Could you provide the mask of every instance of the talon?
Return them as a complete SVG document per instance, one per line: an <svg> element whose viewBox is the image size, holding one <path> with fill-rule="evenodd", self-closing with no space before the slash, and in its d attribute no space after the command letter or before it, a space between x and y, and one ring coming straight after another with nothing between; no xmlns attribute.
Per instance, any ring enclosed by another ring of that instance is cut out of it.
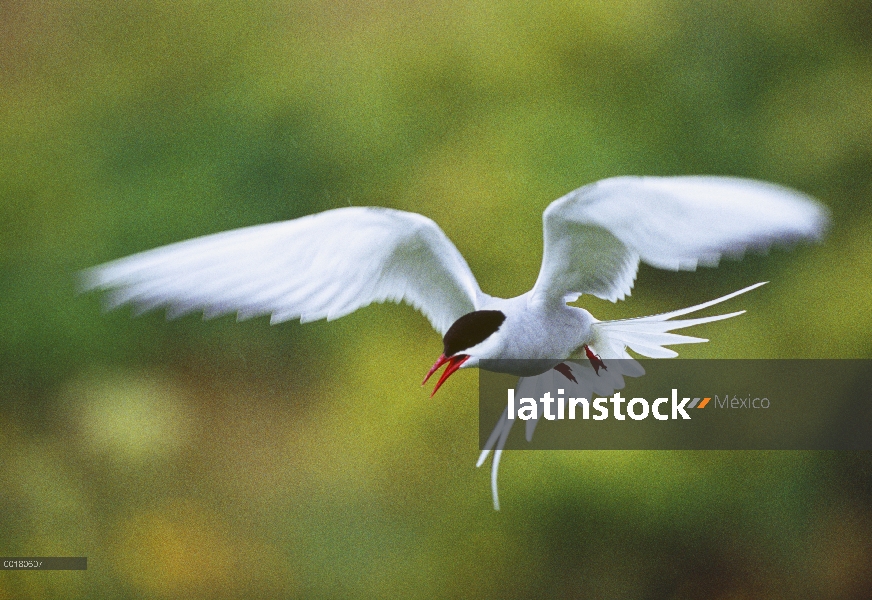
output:
<svg viewBox="0 0 872 600"><path fill-rule="evenodd" d="M561 363L554 367L554 369L564 375L568 379L574 383L578 383L571 370L570 366L564 363Z"/></svg>
<svg viewBox="0 0 872 600"><path fill-rule="evenodd" d="M602 360L599 355L595 354L585 343L584 347L586 355L595 371L597 375L600 368L607 370L607 368Z"/></svg>

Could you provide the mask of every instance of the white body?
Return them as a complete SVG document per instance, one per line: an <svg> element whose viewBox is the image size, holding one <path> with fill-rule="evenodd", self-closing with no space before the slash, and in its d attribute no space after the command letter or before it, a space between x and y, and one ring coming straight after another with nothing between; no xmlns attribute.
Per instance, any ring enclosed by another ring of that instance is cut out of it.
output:
<svg viewBox="0 0 872 600"><path fill-rule="evenodd" d="M579 347L592 341L592 326L595 320L589 312L583 309L567 306L564 302L554 303L535 301L530 291L520 296L510 299L492 298L481 306L480 310L499 310L507 316L497 335L491 336L483 342L464 351L472 357L461 368L478 367L480 358L488 358L534 360L539 359L568 359ZM513 373L521 376L528 376L536 373L518 371Z"/></svg>

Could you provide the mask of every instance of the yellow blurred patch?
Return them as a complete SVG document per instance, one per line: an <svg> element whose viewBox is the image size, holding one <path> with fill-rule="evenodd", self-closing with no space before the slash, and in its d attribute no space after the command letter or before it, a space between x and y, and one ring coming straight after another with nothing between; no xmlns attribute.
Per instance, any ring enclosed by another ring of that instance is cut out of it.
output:
<svg viewBox="0 0 872 600"><path fill-rule="evenodd" d="M71 384L67 392L73 420L85 446L94 453L114 459L129 461L147 461L167 457L182 448L189 439L192 420L187 395L181 387L167 378L147 373L106 372L88 374Z"/></svg>

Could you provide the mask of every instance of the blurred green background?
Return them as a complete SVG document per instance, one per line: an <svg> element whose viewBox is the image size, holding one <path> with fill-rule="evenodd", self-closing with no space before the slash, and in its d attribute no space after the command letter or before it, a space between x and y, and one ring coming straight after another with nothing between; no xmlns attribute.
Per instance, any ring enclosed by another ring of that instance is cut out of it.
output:
<svg viewBox="0 0 872 600"><path fill-rule="evenodd" d="M500 513L492 510L487 469L474 469L478 446L476 372L458 373L432 401L419 382L441 350L441 339L409 306L372 306L333 323L204 322L195 315L168 323L160 312L133 319L127 309L104 314L98 295L77 295L74 274L84 267L188 237L350 205L378 205L417 211L435 219L458 246L487 293L513 297L533 285L541 255L541 212L553 198L599 178L628 174L725 174L770 180L811 193L832 208L833 226L825 244L781 250L693 273L665 273L642 266L633 297L616 305L583 296L580 303L601 319L648 314L704 301L764 279L773 283L727 305L747 315L694 330L711 343L681 348L683 357L872 357L872 4L868 0L612 2L446 2L315 0L292 2L4 2L0 13L0 555L90 557L87 572L0 572L0 598L724 598L870 598L872 587L872 459L865 453L719 452L513 452L502 460Z"/></svg>

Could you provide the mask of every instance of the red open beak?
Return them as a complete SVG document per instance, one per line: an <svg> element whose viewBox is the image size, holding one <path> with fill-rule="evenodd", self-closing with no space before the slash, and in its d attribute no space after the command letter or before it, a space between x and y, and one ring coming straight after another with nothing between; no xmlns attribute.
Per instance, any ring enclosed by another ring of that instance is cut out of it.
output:
<svg viewBox="0 0 872 600"><path fill-rule="evenodd" d="M422 383L422 387L436 371L446 363L449 365L442 374L436 384L431 394L431 399L444 382L470 358L469 355L461 354L457 354L448 359L443 353L427 374Z"/></svg>

